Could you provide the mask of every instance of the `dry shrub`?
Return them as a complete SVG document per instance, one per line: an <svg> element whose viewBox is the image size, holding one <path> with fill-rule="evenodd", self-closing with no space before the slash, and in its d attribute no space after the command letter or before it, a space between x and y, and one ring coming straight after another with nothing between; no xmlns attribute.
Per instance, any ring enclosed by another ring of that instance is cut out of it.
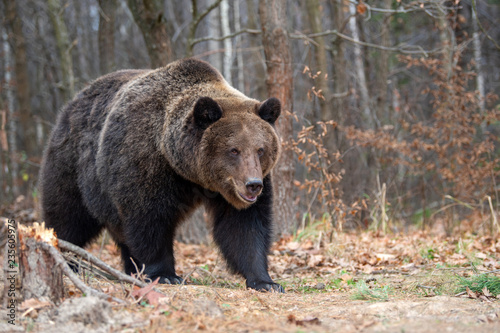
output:
<svg viewBox="0 0 500 333"><path fill-rule="evenodd" d="M342 180L342 175L346 172L343 170L339 170L338 166L342 161L340 152L330 152L325 146L325 139L328 133L333 131L337 125L335 121L320 122L315 125L307 126L302 126L301 130L297 133L297 138L287 145L286 149L292 149L296 155L299 163L305 168L304 175L301 180L295 180L294 183L299 191L298 201L305 200L306 204L304 206L306 213L303 214L301 229L305 228L306 222L311 223L316 220L320 220L324 222L330 222L339 231L343 229L343 225L360 210L360 204L366 205L363 200L360 200L348 205L341 199L342 194L339 189L338 183ZM322 216L316 216L314 212L324 215ZM294 118L297 122L299 118Z"/></svg>
<svg viewBox="0 0 500 333"><path fill-rule="evenodd" d="M488 110L480 110L479 94L469 88L476 73L454 64L448 71L440 59L401 57L400 60L406 63L408 69L418 68L428 72L433 83L421 92L430 99L432 114L422 119L411 111L405 112L398 110L399 124L387 125L377 130L358 129L352 126L338 128L356 145L372 148L377 154L379 166L396 179L393 185L411 192L391 200L403 202L401 207L415 211L419 204L426 205L426 201L435 201L429 207L443 206L445 198L461 207L480 207L488 196L496 199L496 207L499 208L498 187L500 175L500 167L499 137L491 131L500 121L498 106ZM486 105L494 106L498 96L491 94L486 97ZM422 192L421 187L427 187Z"/></svg>

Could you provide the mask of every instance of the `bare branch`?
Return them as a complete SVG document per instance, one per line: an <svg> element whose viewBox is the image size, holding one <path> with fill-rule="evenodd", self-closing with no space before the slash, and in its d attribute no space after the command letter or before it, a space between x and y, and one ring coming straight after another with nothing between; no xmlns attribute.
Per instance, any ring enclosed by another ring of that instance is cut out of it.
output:
<svg viewBox="0 0 500 333"><path fill-rule="evenodd" d="M204 11L200 14L198 14L197 0L192 0L192 13L193 19L190 26L187 42L187 55L192 56L195 38L195 34L199 24L208 14L220 4L222 0L217 0Z"/></svg>
<svg viewBox="0 0 500 333"><path fill-rule="evenodd" d="M79 279L77 275L73 272L60 252L54 247L50 244L42 241L43 242L39 242L40 246L50 254L54 259L57 265L59 265L64 274L72 281L74 285L84 293L88 295L96 296L102 299L107 300L111 299L118 303L124 304L125 301L101 292L92 288Z"/></svg>
<svg viewBox="0 0 500 333"><path fill-rule="evenodd" d="M498 50L500 50L500 46L488 33L484 28L481 23L477 14L476 1L474 0L472 0L473 15L477 16L476 17L476 20L480 29L485 35L495 46Z"/></svg>
<svg viewBox="0 0 500 333"><path fill-rule="evenodd" d="M134 278L112 267L96 257L82 248L78 246L63 240L59 239L59 247L64 250L70 251L80 256L86 260L109 273L117 278L122 281L137 285L137 286L142 287L147 286L147 283Z"/></svg>
<svg viewBox="0 0 500 333"><path fill-rule="evenodd" d="M244 33L255 34L260 34L262 30L252 29L245 29L220 37L205 37L196 39L190 44L193 46L199 43L207 41L222 41L229 38L232 38Z"/></svg>
<svg viewBox="0 0 500 333"><path fill-rule="evenodd" d="M290 34L290 38L299 39L305 39L304 36L308 39L321 36L334 35L346 40L352 43L361 45L382 50L401 53L406 54L422 54L425 56L436 53L440 52L440 49L424 50L421 46L415 45L411 46L411 45L402 44L392 47L388 47L376 44L360 41L358 41L351 37L341 33L336 30L328 30L323 32L314 34L302 35L294 34Z"/></svg>

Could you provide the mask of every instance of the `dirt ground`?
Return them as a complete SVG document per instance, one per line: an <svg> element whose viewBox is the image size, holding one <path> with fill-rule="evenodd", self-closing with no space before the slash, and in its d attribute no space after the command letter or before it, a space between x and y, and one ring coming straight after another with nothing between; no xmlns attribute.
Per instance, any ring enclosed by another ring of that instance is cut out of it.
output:
<svg viewBox="0 0 500 333"><path fill-rule="evenodd" d="M117 306L93 297L79 297L69 298L57 308L48 308L38 313L37 318L24 317L20 323L27 331L40 332L160 332L172 330L179 331L235 332L359 332L500 332L500 308L498 302L487 303L475 300L444 296L426 297L410 297L403 299L393 299L383 302L353 301L346 292L329 292L318 294L304 294L290 293L279 295L201 286L160 287L168 297L155 307L137 305ZM7 329L6 324L1 324L0 330Z"/></svg>
<svg viewBox="0 0 500 333"><path fill-rule="evenodd" d="M448 237L419 232L405 235L381 235L371 232L355 234L339 233L328 239L318 233L311 232L276 242L270 257L270 272L273 278L285 287L286 294L264 293L245 289L243 279L228 273L217 250L211 245L175 244L178 274L186 279L186 286L157 285L155 290L142 296L138 287L104 278L87 270L79 276L88 285L111 296L124 300L124 304L84 295L65 277L65 300L56 305L42 299L21 300L17 310L16 326L8 324L3 313L0 322L0 332L164 332L168 331L239 332L500 332L500 299L485 293L459 292L459 279L483 273L499 276L500 266L500 242L496 237L467 235ZM102 238L86 249L114 267L120 268L119 251L113 243ZM2 271L0 278L0 289L4 287L6 279Z"/></svg>

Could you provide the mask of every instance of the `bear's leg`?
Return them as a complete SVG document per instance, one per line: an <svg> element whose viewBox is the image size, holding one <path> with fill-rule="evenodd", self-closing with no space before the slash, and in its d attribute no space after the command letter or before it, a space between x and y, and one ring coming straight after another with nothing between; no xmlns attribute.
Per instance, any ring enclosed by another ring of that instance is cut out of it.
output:
<svg viewBox="0 0 500 333"><path fill-rule="evenodd" d="M120 243L126 274L135 273L136 269L130 258L132 258L139 271L145 266L144 273L152 280L159 278L159 283L176 284L182 283L182 278L176 275L175 270L175 263L173 249L174 229L175 223L169 226L169 221L175 221L175 219L163 218L156 211L148 214L144 214L139 218L129 219L124 225L124 234L129 236L125 239L126 245Z"/></svg>
<svg viewBox="0 0 500 333"><path fill-rule="evenodd" d="M242 275L246 280L247 287L258 290L284 292L282 286L273 282L268 273L268 267L267 256L269 251L271 238L272 192L270 175L264 179L264 188L256 203L244 210L238 210L225 201L221 196L209 202L207 207L214 219L214 226L213 235L231 270Z"/></svg>
<svg viewBox="0 0 500 333"><path fill-rule="evenodd" d="M53 228L59 238L65 240L81 247L83 247L100 233L103 227L96 219L91 216L83 202L81 194L77 184L77 177L74 169L68 165L66 160L58 160L58 156L64 155L49 152L41 176L42 185L41 189L43 218L47 226Z"/></svg>
<svg viewBox="0 0 500 333"><path fill-rule="evenodd" d="M132 256L128 247L128 246L122 243L117 244L121 251L121 255L123 262L125 273L129 275L134 274L137 272L137 268L139 271L142 269L142 263L137 259Z"/></svg>

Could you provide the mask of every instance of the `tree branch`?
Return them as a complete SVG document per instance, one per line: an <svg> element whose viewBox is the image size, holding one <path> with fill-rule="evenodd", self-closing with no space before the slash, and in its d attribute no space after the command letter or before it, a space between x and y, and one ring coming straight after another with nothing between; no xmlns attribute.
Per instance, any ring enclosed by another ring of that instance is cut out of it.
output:
<svg viewBox="0 0 500 333"><path fill-rule="evenodd" d="M232 38L244 33L255 34L260 34L262 30L252 29L244 29L239 31L238 31L225 36L219 37L205 37L196 39L191 42L192 47L193 46L199 43L207 41L222 41L229 38Z"/></svg>
<svg viewBox="0 0 500 333"><path fill-rule="evenodd" d="M358 41L351 37L341 33L336 30L328 30L323 32L314 34L302 35L294 34L290 34L290 38L299 39L304 39L305 36L308 39L316 37L330 35L334 35L346 40L352 43L357 44L364 46L378 49L392 52L396 52L406 54L423 54L425 57L431 54L440 52L440 49L426 50L419 46L410 46L402 44L392 47L388 47L376 44L360 41ZM405 47L413 47L417 50L410 50Z"/></svg>
<svg viewBox="0 0 500 333"><path fill-rule="evenodd" d="M88 295L96 296L102 299L107 300L111 299L118 303L124 304L125 301L101 292L90 287L80 280L77 275L73 272L60 252L53 246L45 241L39 242L40 246L50 254L54 259L57 265L59 265L64 274L72 281L74 285L84 293Z"/></svg>
<svg viewBox="0 0 500 333"><path fill-rule="evenodd" d="M63 240L59 239L58 242L60 248L67 251L70 251L80 256L86 260L109 273L123 282L127 282L138 286L142 288L148 285L148 284L124 273L112 267L96 257L82 248L78 246Z"/></svg>
<svg viewBox="0 0 500 333"><path fill-rule="evenodd" d="M208 14L220 4L222 0L217 0L204 11L200 14L198 14L197 0L192 0L192 13L193 19L191 23L187 40L187 56L192 56L195 38L195 34L199 24Z"/></svg>
<svg viewBox="0 0 500 333"><path fill-rule="evenodd" d="M500 46L487 32L482 25L477 14L476 1L474 0L472 0L473 15L477 16L476 17L476 20L480 29L485 35L495 46L498 50L500 50Z"/></svg>

